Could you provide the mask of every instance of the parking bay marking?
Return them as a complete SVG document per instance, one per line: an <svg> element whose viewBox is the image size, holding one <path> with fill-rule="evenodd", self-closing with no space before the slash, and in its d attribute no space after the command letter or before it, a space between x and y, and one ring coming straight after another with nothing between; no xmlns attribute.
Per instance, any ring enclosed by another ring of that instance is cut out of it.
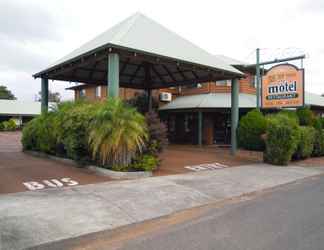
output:
<svg viewBox="0 0 324 250"><path fill-rule="evenodd" d="M215 162L215 163L202 164L191 166L186 166L183 168L189 169L189 170L197 172L200 171L213 170L220 169L228 167L229 166L219 163Z"/></svg>
<svg viewBox="0 0 324 250"><path fill-rule="evenodd" d="M66 178L56 179L45 180L39 181L35 181L23 182L23 185L28 189L32 191L37 190L41 190L47 188L58 188L66 186L74 186L80 184L76 181L71 179L72 178L64 177Z"/></svg>

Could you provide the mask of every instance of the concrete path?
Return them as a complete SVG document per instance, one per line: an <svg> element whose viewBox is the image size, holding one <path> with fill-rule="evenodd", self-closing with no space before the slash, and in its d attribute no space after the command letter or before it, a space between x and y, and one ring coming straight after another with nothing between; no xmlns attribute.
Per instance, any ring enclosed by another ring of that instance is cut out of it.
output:
<svg viewBox="0 0 324 250"><path fill-rule="evenodd" d="M215 202L252 192L273 187L324 173L324 168L277 167L261 164L179 175L156 177L138 180L93 184L56 189L51 189L10 194L0 196L0 249L21 249L34 246L48 242L61 240L94 232L105 230L170 214L180 210Z"/></svg>

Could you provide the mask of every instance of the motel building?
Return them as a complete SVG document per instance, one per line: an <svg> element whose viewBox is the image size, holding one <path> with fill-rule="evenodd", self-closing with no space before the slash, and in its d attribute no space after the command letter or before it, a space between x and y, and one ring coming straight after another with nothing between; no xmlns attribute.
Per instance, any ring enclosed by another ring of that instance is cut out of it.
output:
<svg viewBox="0 0 324 250"><path fill-rule="evenodd" d="M220 80L211 82L197 83L179 87L166 88L153 91L152 96L159 105L159 113L162 120L167 124L170 142L176 144L182 144L225 145L229 145L231 141L231 80ZM239 80L239 118L256 107L256 90L255 65L251 65L219 54L216 58L221 59L225 62L230 64L245 74L245 77ZM107 97L107 85L80 84L67 89L73 90L75 100L83 98L90 100L105 100ZM310 107L315 113L324 115L324 97L307 92L305 92L305 105ZM119 97L124 100L128 100L138 95L141 95L147 92L140 90L136 90L128 88L120 88L119 93ZM275 112L276 110L267 109L263 112ZM283 88L290 87L283 85Z"/></svg>
<svg viewBox="0 0 324 250"><path fill-rule="evenodd" d="M42 112L47 112L49 83L60 84L55 81L65 81L79 84L68 89L75 91L75 100L82 98L93 100L119 97L126 100L145 92L149 100L148 109L152 108L153 98L159 102L159 111L161 119L167 123L171 143L182 144L231 145L231 152L234 156L237 149L237 131L239 119L250 110L256 107L256 94L255 81L256 67L240 61L221 55L213 55L197 46L144 15L136 13L73 51L53 64L32 76L41 80L42 106ZM306 93L304 97L306 105L310 106L315 112L324 112L324 98L317 95Z"/></svg>

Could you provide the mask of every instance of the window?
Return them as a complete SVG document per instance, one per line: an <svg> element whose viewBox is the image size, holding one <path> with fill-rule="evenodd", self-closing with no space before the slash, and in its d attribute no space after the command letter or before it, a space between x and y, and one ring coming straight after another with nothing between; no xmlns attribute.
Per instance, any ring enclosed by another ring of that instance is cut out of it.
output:
<svg viewBox="0 0 324 250"><path fill-rule="evenodd" d="M80 98L86 97L85 96L85 89L81 89L79 93L80 93L79 96L80 94Z"/></svg>
<svg viewBox="0 0 324 250"><path fill-rule="evenodd" d="M101 86L97 86L95 90L95 96L100 98L101 96Z"/></svg>
<svg viewBox="0 0 324 250"><path fill-rule="evenodd" d="M216 81L216 86L231 86L231 80L218 80L220 81Z"/></svg>

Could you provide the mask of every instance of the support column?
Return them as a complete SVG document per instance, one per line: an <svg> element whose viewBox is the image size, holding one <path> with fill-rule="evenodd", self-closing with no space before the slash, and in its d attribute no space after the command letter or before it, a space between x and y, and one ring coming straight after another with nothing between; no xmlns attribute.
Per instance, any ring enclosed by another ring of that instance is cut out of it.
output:
<svg viewBox="0 0 324 250"><path fill-rule="evenodd" d="M202 111L199 111L198 114L198 144L201 148L202 144L202 134L203 130L202 132L203 122L203 115Z"/></svg>
<svg viewBox="0 0 324 250"><path fill-rule="evenodd" d="M152 101L152 90L151 89L147 89L147 93L148 103L148 110L149 112L152 111L152 107L153 109L152 104L153 106Z"/></svg>
<svg viewBox="0 0 324 250"><path fill-rule="evenodd" d="M239 83L238 79L232 79L231 88L231 154L234 155L236 154L237 148L237 132L239 116Z"/></svg>
<svg viewBox="0 0 324 250"><path fill-rule="evenodd" d="M256 106L259 111L260 107L260 77L261 79L260 72L260 50L261 49L257 48L256 53Z"/></svg>
<svg viewBox="0 0 324 250"><path fill-rule="evenodd" d="M107 96L110 97L115 98L119 97L119 55L115 53L109 53L108 56L108 74L107 79L108 89L107 87L108 92Z"/></svg>
<svg viewBox="0 0 324 250"><path fill-rule="evenodd" d="M48 79L44 78L41 78L41 111L43 115L45 113L48 112Z"/></svg>

